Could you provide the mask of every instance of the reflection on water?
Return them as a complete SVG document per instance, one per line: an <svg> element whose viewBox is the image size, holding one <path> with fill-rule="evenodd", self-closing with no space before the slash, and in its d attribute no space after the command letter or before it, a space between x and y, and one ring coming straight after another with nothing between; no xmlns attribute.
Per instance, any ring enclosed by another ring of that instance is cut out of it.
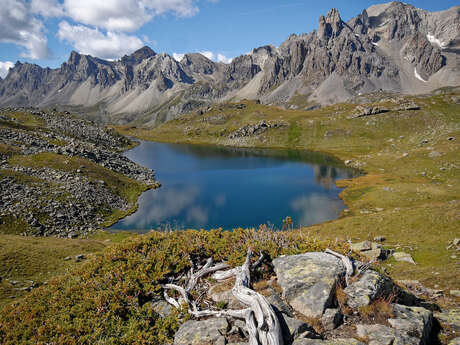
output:
<svg viewBox="0 0 460 345"><path fill-rule="evenodd" d="M236 227L251 227L270 222L280 228L283 217L292 216L295 226L313 224L336 218L344 207L343 203L338 197L340 190L335 184L336 179L350 178L356 174L330 157L315 153L283 150L241 149L191 145L183 145L142 142L139 146L126 153L129 158L155 170L158 180L163 184L160 189L147 191L140 197L138 211L114 225L111 229L156 229L169 226L176 228L217 228L232 229Z"/></svg>

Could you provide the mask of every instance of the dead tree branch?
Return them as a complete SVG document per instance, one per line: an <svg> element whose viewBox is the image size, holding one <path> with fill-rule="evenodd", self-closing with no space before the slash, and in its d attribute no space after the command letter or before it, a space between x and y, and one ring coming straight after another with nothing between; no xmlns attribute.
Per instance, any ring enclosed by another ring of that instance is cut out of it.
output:
<svg viewBox="0 0 460 345"><path fill-rule="evenodd" d="M251 281L250 272L260 265L265 258L262 254L255 263L251 264L252 251L248 250L245 262L242 266L225 271L222 270L229 267L227 263L221 263L214 265L212 258L209 258L206 263L200 270L195 273L192 266L192 270L190 274L190 278L185 288L175 284L166 284L162 286L165 290L164 294L166 301L175 307L180 309L180 302L169 296L166 291L168 289L175 290L180 294L181 298L187 305L191 314L196 317L203 317L210 316L223 317L221 316L236 318L245 320L249 335L249 345L283 345L283 340L281 326L274 310L271 305L264 296L251 289ZM237 299L249 308L238 310L198 310L196 302L191 299L190 292L195 288L198 283L199 279L214 272L213 278L220 280L229 278L235 276L236 280L232 292Z"/></svg>

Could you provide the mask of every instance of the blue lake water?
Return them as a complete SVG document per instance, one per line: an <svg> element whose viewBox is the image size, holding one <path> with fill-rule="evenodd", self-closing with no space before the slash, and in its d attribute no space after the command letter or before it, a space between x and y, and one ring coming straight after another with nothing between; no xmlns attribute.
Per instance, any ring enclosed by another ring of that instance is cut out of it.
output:
<svg viewBox="0 0 460 345"><path fill-rule="evenodd" d="M136 230L164 229L170 227L174 229L212 229L221 227L229 230L239 227L257 227L261 224L271 224L278 228L282 228L282 221L287 215L293 219L295 227L311 225L336 218L345 206L338 196L341 190L335 186L335 180L353 177L357 174L329 156L301 151L228 148L211 146L193 145L169 144L142 141L139 146L125 153L128 158L155 171L157 180L162 184L161 188L143 193L140 198L138 211L115 224L111 229Z"/></svg>

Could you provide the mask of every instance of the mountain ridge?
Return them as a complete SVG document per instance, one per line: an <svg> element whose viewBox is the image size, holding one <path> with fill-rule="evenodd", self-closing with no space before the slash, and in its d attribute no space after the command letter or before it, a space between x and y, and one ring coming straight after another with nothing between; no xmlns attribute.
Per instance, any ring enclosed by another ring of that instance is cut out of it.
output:
<svg viewBox="0 0 460 345"><path fill-rule="evenodd" d="M17 62L0 84L0 105L67 106L77 107L107 122L152 126L174 118L183 113L206 107L213 103L230 100L255 99L267 104L292 108L317 106L345 101L355 96L381 90L406 94L425 93L444 86L460 85L460 6L437 12L428 12L400 2L391 2L372 6L347 22L343 21L337 9L331 9L326 16L320 16L317 30L301 35L292 34L278 47L267 45L253 49L251 53L237 57L228 64L213 61L198 53L186 54L179 62L166 53L157 53L146 46L116 61L108 61L73 51L68 60L56 69L44 68L33 64ZM301 98L301 106L294 101Z"/></svg>

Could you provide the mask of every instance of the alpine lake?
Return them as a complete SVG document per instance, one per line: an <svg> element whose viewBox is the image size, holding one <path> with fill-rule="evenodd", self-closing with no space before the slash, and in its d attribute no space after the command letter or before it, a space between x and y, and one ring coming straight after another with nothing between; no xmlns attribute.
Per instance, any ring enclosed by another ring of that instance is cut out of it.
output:
<svg viewBox="0 0 460 345"><path fill-rule="evenodd" d="M263 224L274 229L283 229L283 219L289 216L292 220L291 227L307 226L337 218L345 206L339 196L342 189L336 186L336 180L351 178L360 173L347 167L343 163L329 156L313 152L290 150L233 148L199 145L173 144L141 141L139 145L124 154L130 159L155 171L156 177L163 186L143 193L138 201L139 205L138 210L112 226L111 231L128 230L142 233L154 229L158 230L179 229L226 229L258 227Z"/></svg>

